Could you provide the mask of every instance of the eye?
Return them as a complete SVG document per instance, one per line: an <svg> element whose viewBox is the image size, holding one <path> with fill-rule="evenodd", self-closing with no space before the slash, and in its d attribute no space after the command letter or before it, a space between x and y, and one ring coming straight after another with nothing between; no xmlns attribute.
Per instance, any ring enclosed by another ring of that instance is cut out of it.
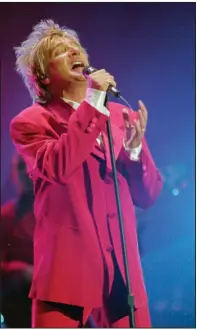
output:
<svg viewBox="0 0 197 330"><path fill-rule="evenodd" d="M55 49L54 55L57 56L62 54L67 51L67 47L63 46L61 47L59 47Z"/></svg>

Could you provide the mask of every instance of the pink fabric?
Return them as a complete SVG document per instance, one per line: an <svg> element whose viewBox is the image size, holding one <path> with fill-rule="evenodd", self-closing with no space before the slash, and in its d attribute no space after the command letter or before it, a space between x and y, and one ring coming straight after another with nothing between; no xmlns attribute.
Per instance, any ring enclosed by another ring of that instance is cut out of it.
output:
<svg viewBox="0 0 197 330"><path fill-rule="evenodd" d="M52 103L45 107L35 104L21 112L11 123L11 135L16 148L26 161L29 172L34 182L35 194L35 210L36 224L34 242L34 276L30 296L37 299L81 306L90 306L94 308L102 306L102 298L104 279L103 265L105 263L112 278L113 266L110 256L113 247L122 275L125 279L120 236L114 189L106 137L106 116L84 101L76 111L62 101ZM158 198L162 185L161 176L157 170L144 139L140 162L131 162L125 152L122 144L124 133L124 125L122 115L122 108L120 104L111 103L109 106L118 177L126 237L126 242L129 261L129 271L135 300L136 308L140 308L148 304L139 255L136 230L136 222L133 201L140 207L148 207ZM96 139L102 130L106 147L106 153L104 154ZM89 133L87 129L94 118L95 126ZM135 119L137 114L131 111L131 120ZM107 160L107 167L105 170L105 160Z"/></svg>

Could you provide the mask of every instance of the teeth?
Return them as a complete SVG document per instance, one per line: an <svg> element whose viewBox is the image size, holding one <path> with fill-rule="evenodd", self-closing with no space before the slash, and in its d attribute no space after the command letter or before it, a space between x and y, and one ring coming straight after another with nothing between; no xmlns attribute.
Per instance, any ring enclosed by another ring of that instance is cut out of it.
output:
<svg viewBox="0 0 197 330"><path fill-rule="evenodd" d="M77 61L72 64L74 65L79 65L83 63L81 62Z"/></svg>
<svg viewBox="0 0 197 330"><path fill-rule="evenodd" d="M72 67L83 66L83 63L80 61L76 61L72 63Z"/></svg>

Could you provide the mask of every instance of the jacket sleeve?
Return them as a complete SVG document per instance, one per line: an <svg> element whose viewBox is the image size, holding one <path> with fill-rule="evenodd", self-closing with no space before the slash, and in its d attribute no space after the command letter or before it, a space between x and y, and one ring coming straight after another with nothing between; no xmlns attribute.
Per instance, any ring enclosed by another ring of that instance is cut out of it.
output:
<svg viewBox="0 0 197 330"><path fill-rule="evenodd" d="M95 109L95 108L84 101L75 112L73 112L69 119L67 131L60 136L52 134L52 130L48 129L46 125L42 125L42 122L30 120L28 116L22 113L20 114L12 120L10 128L11 137L18 152L19 152L26 162L29 174L33 177L41 178L54 183L54 182L64 184L70 180L75 171L87 158L91 152L96 140L96 139L103 128L108 117ZM98 118L94 128L87 129L93 118Z"/></svg>
<svg viewBox="0 0 197 330"><path fill-rule="evenodd" d="M139 161L134 161L130 160L123 147L121 151L122 157L121 155L123 166L123 171L126 177L129 186L132 199L135 205L140 208L145 209L151 206L155 202L159 195L161 191L163 185L162 178L154 162L148 147L145 139L143 139L142 144L142 148Z"/></svg>

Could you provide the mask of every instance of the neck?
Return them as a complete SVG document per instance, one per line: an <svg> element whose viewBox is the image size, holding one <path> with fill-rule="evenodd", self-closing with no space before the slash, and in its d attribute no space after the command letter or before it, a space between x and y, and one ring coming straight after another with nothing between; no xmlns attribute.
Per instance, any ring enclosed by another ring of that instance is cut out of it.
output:
<svg viewBox="0 0 197 330"><path fill-rule="evenodd" d="M65 86L67 87L61 90L56 93L55 93L53 98L56 99L64 98L80 103L85 99L87 88L87 83L81 84L83 83L78 83L80 84L72 84Z"/></svg>
<svg viewBox="0 0 197 330"><path fill-rule="evenodd" d="M85 99L87 87L85 85L85 88L75 88L68 90L69 89L63 90L62 97L76 102L80 103Z"/></svg>

